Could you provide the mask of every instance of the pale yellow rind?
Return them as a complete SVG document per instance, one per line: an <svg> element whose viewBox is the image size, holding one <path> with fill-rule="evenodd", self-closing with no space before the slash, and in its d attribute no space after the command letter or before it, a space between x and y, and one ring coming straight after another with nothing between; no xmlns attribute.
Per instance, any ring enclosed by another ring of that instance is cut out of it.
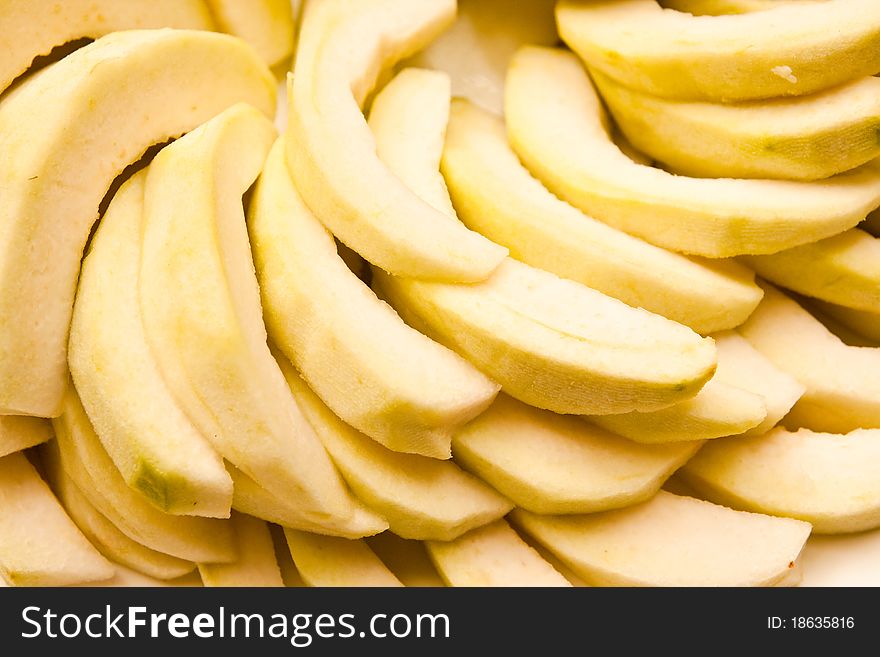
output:
<svg viewBox="0 0 880 657"><path fill-rule="evenodd" d="M307 586L336 587L399 587L403 585L372 551L363 540L354 540L310 534L289 529L284 530L290 551L297 568Z"/></svg>
<svg viewBox="0 0 880 657"><path fill-rule="evenodd" d="M26 72L36 57L49 54L55 47L85 38L98 38L115 31L163 28L210 30L214 26L203 0L66 0L62 2L54 0L0 0L0 47L5 55L0 60L0 93L8 87L16 77Z"/></svg>
<svg viewBox="0 0 880 657"><path fill-rule="evenodd" d="M92 546L67 515L49 488L23 454L11 454L0 459L0 579L13 586L59 586L110 579L114 573L114 566Z"/></svg>
<svg viewBox="0 0 880 657"><path fill-rule="evenodd" d="M702 335L737 326L754 310L762 294L751 273L734 263L705 261L666 251L591 218L553 195L527 172L511 149L501 120L465 101L454 99L442 160L442 171L459 217L466 225L510 249L513 258L591 287L633 306L646 309L686 325Z"/></svg>
<svg viewBox="0 0 880 657"><path fill-rule="evenodd" d="M404 538L424 540L451 540L471 529L498 519L511 510L512 504L485 484L460 469L455 463L413 454L404 454L388 450L342 421L312 392L291 366L282 364L282 370L297 402L354 493L361 500L387 520L391 531Z"/></svg>
<svg viewBox="0 0 880 657"><path fill-rule="evenodd" d="M423 47L450 23L455 15L455 0L373 0L359 4L343 0L319 0L306 5L292 82L289 86L290 107L286 158L296 185L311 210L339 239L372 263L394 274L460 282L484 280L507 254L505 249L470 231L415 195L378 158L373 137L361 112L362 104L383 70Z"/></svg>
<svg viewBox="0 0 880 657"><path fill-rule="evenodd" d="M535 513L554 514L591 513L625 506L646 500L656 492L667 478L690 458L701 447L698 442L661 445L641 445L611 434L578 418L559 415L525 405L505 395L500 395L489 409L458 432L453 443L454 455L457 462L483 479L519 506Z"/></svg>
<svg viewBox="0 0 880 657"><path fill-rule="evenodd" d="M653 499L638 505L599 514L564 516L540 516L517 509L512 515L513 522L554 554L589 584L602 586L769 586L786 583L810 532L810 525L804 522L736 511L689 497L680 497L661 490Z"/></svg>
<svg viewBox="0 0 880 657"><path fill-rule="evenodd" d="M267 328L273 340L320 397L342 419L390 449L448 459L452 431L482 411L496 395L499 387L458 355L407 326L396 313L351 272L339 256L332 236L308 210L289 178L284 158L284 137L273 146L251 202L248 224Z"/></svg>
<svg viewBox="0 0 880 657"><path fill-rule="evenodd" d="M562 0L555 11L561 38L586 62L631 88L664 97L729 101L805 94L880 72L880 9L874 0L831 0L815 3L783 3L764 11L734 15L696 17L686 13L662 9L655 0Z"/></svg>
<svg viewBox="0 0 880 657"><path fill-rule="evenodd" d="M283 587L283 582L275 554L272 538L268 527L264 521L244 514L234 513L230 519L233 529L238 557L234 562L222 564L199 563L198 568L204 585L212 587Z"/></svg>
<svg viewBox="0 0 880 657"><path fill-rule="evenodd" d="M654 244L677 251L711 257L772 253L837 234L856 225L880 203L880 166L875 162L823 181L807 182L792 181L688 178L634 163L610 141L600 101L583 67L574 55L563 50L525 47L514 58L508 73L505 104L509 141L532 173L557 195L592 216Z"/></svg>
<svg viewBox="0 0 880 657"><path fill-rule="evenodd" d="M709 444L681 470L681 476L702 495L715 502L751 511L795 518L811 523L816 533L836 533L866 531L880 526L880 429L859 429L846 434L815 433L807 429L791 432L778 428L762 436L726 439Z"/></svg>
<svg viewBox="0 0 880 657"><path fill-rule="evenodd" d="M150 146L181 135L238 101L247 101L271 116L275 106L275 85L271 74L249 46L234 37L208 32L181 30L153 30L112 33L31 77L7 95L0 106L0 186L5 197L0 207L0 413L57 416L67 381L66 348L77 277L84 248L101 201L116 176Z"/></svg>
<svg viewBox="0 0 880 657"><path fill-rule="evenodd" d="M91 422L103 445L129 486L143 494L145 499L163 512L228 518L232 500L232 483L220 457L192 424L171 395L147 343L141 317L138 290L145 173L140 172L121 186L111 202L94 237L82 268L74 308L68 352L68 360L74 383Z"/></svg>
<svg viewBox="0 0 880 657"><path fill-rule="evenodd" d="M448 585L459 587L568 587L572 585L518 535L503 519L494 523L474 530L451 542L428 541L426 547L429 555L441 575Z"/></svg>

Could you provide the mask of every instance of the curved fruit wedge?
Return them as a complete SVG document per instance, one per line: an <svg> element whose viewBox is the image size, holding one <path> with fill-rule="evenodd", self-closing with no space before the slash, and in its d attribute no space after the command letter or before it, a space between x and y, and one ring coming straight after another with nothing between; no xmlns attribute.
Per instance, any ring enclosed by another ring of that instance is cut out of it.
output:
<svg viewBox="0 0 880 657"><path fill-rule="evenodd" d="M149 167L144 195L143 247L140 267L140 302L145 334L167 384L185 413L223 456L275 496L296 501L304 518L316 522L352 517L353 500L319 440L301 414L268 347L244 217L241 197L257 177L276 133L270 122L251 106L236 105L161 151Z"/></svg>
<svg viewBox="0 0 880 657"><path fill-rule="evenodd" d="M320 587L399 587L403 585L372 551L363 540L349 540L341 538L316 535L289 529L284 531L291 554L298 570L307 586Z"/></svg>
<svg viewBox="0 0 880 657"><path fill-rule="evenodd" d="M248 223L267 327L275 343L327 405L342 419L390 449L448 459L452 431L482 411L496 395L498 386L455 353L410 328L351 271L337 253L333 237L308 210L290 179L284 159L283 137L273 146L252 198Z"/></svg>
<svg viewBox="0 0 880 657"><path fill-rule="evenodd" d="M198 568L204 585L212 587L283 587L283 582L275 554L272 538L267 525L263 520L235 512L230 519L233 529L238 557L236 561L224 564L199 564Z"/></svg>
<svg viewBox="0 0 880 657"><path fill-rule="evenodd" d="M427 541L426 547L433 562L448 585L458 587L568 587L572 585L518 535L503 519L471 531L451 542Z"/></svg>
<svg viewBox="0 0 880 657"><path fill-rule="evenodd" d="M93 506L61 466L57 444L51 443L42 450L43 461L47 466L50 482L56 495L70 517L93 545L103 554L115 562L148 576L163 580L174 579L190 573L196 568L196 564L150 549L133 540L123 533L109 520Z"/></svg>
<svg viewBox="0 0 880 657"><path fill-rule="evenodd" d="M633 145L682 174L715 178L773 178L793 180L818 180L861 166L880 155L880 141L877 137L880 121L880 79L869 77L808 96L733 104L686 102L663 99L628 89L594 70L591 75L617 124Z"/></svg>
<svg viewBox="0 0 880 657"><path fill-rule="evenodd" d="M701 494L716 502L752 511L795 518L809 522L817 533L835 533L863 531L880 526L880 429L855 430L847 434L816 433L806 429L791 432L778 428L762 436L725 439L706 446L681 472L681 476Z"/></svg>
<svg viewBox="0 0 880 657"><path fill-rule="evenodd" d="M383 298L387 298L409 324L460 353L499 383L507 393L528 404L560 413L597 414L657 409L694 396L712 375L716 366L713 341L700 337L682 325L625 304L579 284L508 258L487 282L470 285L443 284L396 278L375 269L373 284Z"/></svg>
<svg viewBox="0 0 880 657"><path fill-rule="evenodd" d="M783 4L765 11L735 15L695 17L678 11L663 11L656 0L562 0L555 11L561 37L582 59L628 87L664 97L729 101L806 94L880 71L880 13L874 0L835 0L806 4Z"/></svg>
<svg viewBox="0 0 880 657"><path fill-rule="evenodd" d="M463 100L453 101L441 168L460 219L471 228L510 249L513 258L591 287L635 307L641 307L684 324L703 334L738 326L754 310L762 294L751 273L731 262L699 261L661 249L589 217L556 197L530 175L510 148L502 120Z"/></svg>
<svg viewBox="0 0 880 657"><path fill-rule="evenodd" d="M762 435L778 424L805 392L805 387L789 374L781 370L739 334L733 331L727 331L714 336L718 357L718 367L715 377L726 384L760 396L764 402L766 417L761 423L742 433L741 436Z"/></svg>
<svg viewBox="0 0 880 657"><path fill-rule="evenodd" d="M202 0L127 0L123 2L116 0L67 0L60 2L49 0L30 0L26 2L3 0L0 4L0 31L3 35L4 56L0 61L0 92L6 89L16 77L26 72L36 57L49 54L55 47L85 38L97 38L116 31L125 30L162 28L209 30L213 28L211 16Z"/></svg>
<svg viewBox="0 0 880 657"><path fill-rule="evenodd" d="M693 455L700 446L697 442L663 445L640 445L611 434L578 418L559 415L525 405L505 395L500 395L489 409L458 432L453 443L454 455L457 462L487 482L519 506L536 513L553 514L590 513L625 506L643 501L655 493L667 478Z"/></svg>
<svg viewBox="0 0 880 657"><path fill-rule="evenodd" d="M387 531L367 539L367 544L372 550L402 583L405 587L442 587L446 585L430 560L423 542L401 538L391 532Z"/></svg>
<svg viewBox="0 0 880 657"><path fill-rule="evenodd" d="M277 497L267 491L235 467L229 464L230 471L235 487L234 492L233 507L239 511L281 526L318 534L354 539L377 534L388 529L388 522L354 498L353 502L354 509L351 516L343 520L335 519L326 519L319 523L303 517L301 509L296 500Z"/></svg>
<svg viewBox="0 0 880 657"><path fill-rule="evenodd" d="M748 257L743 260L763 277L774 283L805 295L858 310L871 311L880 311L880 239L860 229L853 229L836 236L770 255Z"/></svg>
<svg viewBox="0 0 880 657"><path fill-rule="evenodd" d="M391 531L404 538L424 540L451 540L469 530L502 517L512 508L512 504L492 489L459 468L455 463L412 454L404 454L388 450L343 422L312 392L291 366L282 364L282 370L297 402L355 495L387 520Z"/></svg>
<svg viewBox="0 0 880 657"><path fill-rule="evenodd" d="M843 433L859 428L880 428L880 381L877 376L880 366L880 348L847 346L793 300L768 285L763 300L753 315L738 331L777 367L795 378L805 387L806 391L785 421L786 426L804 426L819 431Z"/></svg>
<svg viewBox="0 0 880 657"><path fill-rule="evenodd" d="M534 0L512 3L508 0L458 0L457 18L452 27L410 60L407 65L447 72L451 78L453 96L466 98L486 109L499 114L503 113L503 96L504 78L510 57L522 44L553 45L558 42L554 12L555 0Z"/></svg>
<svg viewBox="0 0 880 657"><path fill-rule="evenodd" d="M228 517L232 500L232 483L220 457L182 411L167 388L147 343L142 322L138 294L145 173L138 173L117 190L93 239L80 276L72 321L68 360L74 383L91 422L104 447L128 484L159 509L172 514Z"/></svg>
<svg viewBox="0 0 880 657"><path fill-rule="evenodd" d="M306 5L289 97L290 107L286 159L299 192L317 217L341 240L373 264L399 275L460 282L484 280L506 255L506 250L473 232L415 195L379 160L373 138L360 108L381 71L426 44L451 22L455 14L455 0L377 0L355 3L345 0L322 0Z"/></svg>
<svg viewBox="0 0 880 657"><path fill-rule="evenodd" d="M7 96L0 107L0 181L4 197L0 209L0 413L57 416L67 381L67 338L82 253L101 201L116 176L151 145L179 136L238 101L248 101L270 115L274 112L275 86L271 74L249 46L231 36L205 32L178 30L116 32L82 48L24 82Z"/></svg>
<svg viewBox="0 0 880 657"><path fill-rule="evenodd" d="M221 31L237 36L253 46L263 61L270 67L285 61L293 52L295 28L291 0L206 0L208 6Z"/></svg>
<svg viewBox="0 0 880 657"><path fill-rule="evenodd" d="M718 358L718 367L714 376L695 397L670 407L655 411L591 417L590 421L608 430L640 443L671 443L683 441L698 441L740 434L751 431L767 421L768 409L763 394L767 387L746 378L738 361L742 357L739 349L726 349L728 340L715 339ZM774 370L773 366L764 364L764 369Z"/></svg>
<svg viewBox="0 0 880 657"><path fill-rule="evenodd" d="M589 584L603 586L770 586L785 581L810 533L810 525L804 522L737 511L692 498L660 491L654 498L639 505L599 514L567 516L541 516L517 509L512 514L514 523L553 553Z"/></svg>
<svg viewBox="0 0 880 657"><path fill-rule="evenodd" d="M141 494L129 488L101 444L74 390L71 386L65 396L62 415L53 420L62 466L76 485L94 507L128 537L151 549L189 561L198 562L216 561L222 562L235 560L235 549L228 521L194 516L175 516L161 512L145 500Z"/></svg>
<svg viewBox="0 0 880 657"><path fill-rule="evenodd" d="M0 458L45 442L52 437L52 431L51 424L45 419L20 416L0 416Z"/></svg>
<svg viewBox="0 0 880 657"><path fill-rule="evenodd" d="M67 515L52 492L23 454L11 454L0 459L0 579L14 586L59 586L110 579L114 573L114 567L93 547Z"/></svg>
<svg viewBox="0 0 880 657"><path fill-rule="evenodd" d="M858 310L819 301L812 302L820 312L830 317L848 329L874 343L880 342L880 306L877 312Z"/></svg>
<svg viewBox="0 0 880 657"><path fill-rule="evenodd" d="M770 253L824 238L853 227L880 203L880 165L875 162L827 180L814 182L688 178L634 163L610 141L600 100L580 62L571 53L556 49L525 47L515 55L508 73L505 105L509 137L513 147L528 168L554 193L587 213L615 227L672 250L712 257Z"/></svg>

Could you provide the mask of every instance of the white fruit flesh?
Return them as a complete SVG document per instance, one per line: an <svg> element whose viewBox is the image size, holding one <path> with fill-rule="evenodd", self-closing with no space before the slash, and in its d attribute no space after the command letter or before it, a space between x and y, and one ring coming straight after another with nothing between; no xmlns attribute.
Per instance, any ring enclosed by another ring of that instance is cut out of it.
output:
<svg viewBox="0 0 880 657"><path fill-rule="evenodd" d="M114 568L85 538L67 515L49 488L23 454L11 454L0 459L0 578L14 586L56 586L105 580L113 576Z"/></svg>
<svg viewBox="0 0 880 657"><path fill-rule="evenodd" d="M880 429L855 430L847 434L816 433L806 429L791 432L778 428L762 436L726 439L707 446L681 471L684 479L700 493L717 502L752 511L797 518L811 523L818 534L865 531L880 526Z"/></svg>
<svg viewBox="0 0 880 657"><path fill-rule="evenodd" d="M294 42L294 24L291 0L206 0L209 8L221 31L237 36L252 45L266 64L273 66L282 62L292 54Z"/></svg>
<svg viewBox="0 0 880 657"><path fill-rule="evenodd" d="M567 516L540 516L517 509L513 514L514 523L557 556L589 584L612 586L767 586L786 581L810 532L810 525L804 522L736 511L689 497L681 497L662 491L650 500L639 505L599 514Z"/></svg>
<svg viewBox="0 0 880 657"><path fill-rule="evenodd" d="M321 398L338 416L390 449L448 458L452 430L481 412L495 396L499 387L458 355L407 326L396 313L351 272L339 256L332 236L308 210L289 178L283 155L283 138L273 146L252 200L248 223L267 327L273 340Z"/></svg>
<svg viewBox="0 0 880 657"><path fill-rule="evenodd" d="M336 236L370 262L396 274L452 281L475 281L485 279L505 256L506 250L467 229L417 197L378 159L373 138L360 109L382 70L424 46L451 22L455 14L455 0L375 0L353 3L349 0L320 0L306 5L290 93L287 159L294 180L310 209Z"/></svg>
<svg viewBox="0 0 880 657"><path fill-rule="evenodd" d="M248 101L269 115L274 112L275 88L270 72L247 45L231 36L188 30L153 30L114 33L104 37L33 76L6 96L0 108L0 182L5 194L0 209L0 413L57 416L67 381L67 338L82 253L101 202L115 177L152 145L179 136L236 102Z"/></svg>
<svg viewBox="0 0 880 657"><path fill-rule="evenodd" d="M451 542L441 542L429 541L426 545L429 555L443 578L450 586L463 587L570 587L570 583L532 548L526 544L503 519L489 525L473 530Z"/></svg>
<svg viewBox="0 0 880 657"><path fill-rule="evenodd" d="M857 224L880 203L880 166L876 161L826 180L813 182L690 178L634 163L611 142L601 102L585 70L575 56L564 50L526 47L515 55L507 77L505 109L510 142L526 166L553 192L595 218L660 246L687 253L712 257L772 253L837 234Z"/></svg>
<svg viewBox="0 0 880 657"><path fill-rule="evenodd" d="M513 258L591 287L630 305L646 309L686 325L702 335L741 324L755 308L762 294L750 271L732 262L701 260L666 251L591 218L553 195L525 169L509 146L503 121L465 101L454 99L442 159L442 171L459 217L466 225L510 249Z"/></svg>
<svg viewBox="0 0 880 657"><path fill-rule="evenodd" d="M643 501L655 493L667 478L699 449L699 443L659 445L640 445L609 433L578 418L559 415L525 405L505 395L500 395L489 409L458 432L453 442L454 456L461 465L486 481L521 507L536 513L553 514L590 513L625 506Z"/></svg>
<svg viewBox="0 0 880 657"><path fill-rule="evenodd" d="M232 483L221 459L180 408L167 388L144 335L138 295L138 287L145 173L140 172L125 183L116 193L93 239L80 276L71 329L68 358L73 380L86 411L104 447L128 484L159 509L174 514L228 517L232 499Z"/></svg>
<svg viewBox="0 0 880 657"><path fill-rule="evenodd" d="M0 458L45 442L52 437L52 431L51 424L45 419L20 416L0 416Z"/></svg>

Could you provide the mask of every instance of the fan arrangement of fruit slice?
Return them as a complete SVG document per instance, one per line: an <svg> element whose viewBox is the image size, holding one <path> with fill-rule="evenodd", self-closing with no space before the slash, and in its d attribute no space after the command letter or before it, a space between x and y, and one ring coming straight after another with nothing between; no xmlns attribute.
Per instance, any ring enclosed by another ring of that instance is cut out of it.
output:
<svg viewBox="0 0 880 657"><path fill-rule="evenodd" d="M799 558L810 534L869 534L880 526L880 241L880 114L880 2L872 0L459 0L261 0L0 0L0 582L16 586L167 583L218 586L723 586L790 585L800 581ZM279 81L287 87L274 125Z"/></svg>

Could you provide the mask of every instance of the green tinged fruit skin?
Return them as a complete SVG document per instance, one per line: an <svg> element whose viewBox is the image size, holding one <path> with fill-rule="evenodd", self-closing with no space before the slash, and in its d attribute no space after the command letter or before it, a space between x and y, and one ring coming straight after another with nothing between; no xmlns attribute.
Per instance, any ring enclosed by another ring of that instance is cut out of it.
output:
<svg viewBox="0 0 880 657"><path fill-rule="evenodd" d="M702 335L740 325L755 308L762 294L749 271L735 263L706 261L668 252L589 217L553 195L524 168L508 144L503 121L466 101L455 99L452 104L450 121L440 166L458 215L466 225L509 248L513 258L591 287L635 307L641 307L684 324Z"/></svg>
<svg viewBox="0 0 880 657"><path fill-rule="evenodd" d="M461 357L406 325L390 306L379 300L366 284L350 271L338 253L332 236L310 212L291 181L284 159L284 136L273 145L253 196L247 220L267 329L274 343L327 405L341 418L389 449L439 458L449 458L451 431L481 412L497 394L498 386Z"/></svg>
<svg viewBox="0 0 880 657"><path fill-rule="evenodd" d="M353 3L349 0L318 0L305 6L293 76L289 83L289 115L286 156L291 175L306 204L337 238L373 264L395 274L445 281L467 282L484 280L506 256L506 250L452 220L408 189L379 159L373 137L361 111L382 70L390 70L394 63L421 49L453 21L456 7L454 0L379 0Z"/></svg>
<svg viewBox="0 0 880 657"><path fill-rule="evenodd" d="M345 521L353 514L353 500L327 454L294 401L277 364L269 350L241 199L258 175L276 134L272 124L254 108L240 103L162 150L149 166L144 194L143 246L140 264L140 303L146 338L169 390L196 427L211 441L219 453L276 497L297 501L303 518L314 523Z"/></svg>
<svg viewBox="0 0 880 657"><path fill-rule="evenodd" d="M880 79L868 77L810 95L731 104L684 102L659 98L627 89L597 71L591 71L591 76L617 124L632 144L679 174L709 178L757 178L791 180L820 180L863 165L880 155Z"/></svg>
<svg viewBox="0 0 880 657"><path fill-rule="evenodd" d="M700 448L700 442L659 445L642 445L612 434L577 417L559 415L528 406L505 395L500 395L489 409L458 432L453 443L455 460L508 497L518 506L536 513L552 514L593 513L640 502L654 495L665 480Z"/></svg>
<svg viewBox="0 0 880 657"><path fill-rule="evenodd" d="M381 514L388 522L390 531L404 538L424 540L452 540L470 529L498 519L511 510L512 504L478 479L464 472L452 461L433 459L424 456L394 452L385 448L337 418L308 387L291 366L282 364L282 369L295 398L354 493L371 508Z"/></svg>
<svg viewBox="0 0 880 657"><path fill-rule="evenodd" d="M232 483L220 457L192 424L171 395L146 341L138 297L138 287L145 172L139 172L119 188L91 242L91 247L82 267L72 321L68 357L73 380L88 415L104 447L129 485L162 511L175 514L228 518L232 500Z"/></svg>
<svg viewBox="0 0 880 657"><path fill-rule="evenodd" d="M151 549L188 561L230 561L235 559L235 550L228 521L194 516L175 516L161 512L138 492L128 486L100 442L83 408L74 388L70 387L65 396L62 415L52 420L62 467L93 506L129 538Z"/></svg>
<svg viewBox="0 0 880 657"><path fill-rule="evenodd" d="M61 586L106 580L114 575L114 567L87 540L67 515L50 489L24 455L17 453L0 458L0 579L13 586Z"/></svg>
<svg viewBox="0 0 880 657"><path fill-rule="evenodd" d="M249 102L271 117L275 106L275 84L271 74L248 45L228 35L188 30L137 30L109 34L28 78L5 96L0 107L0 185L4 191L4 201L0 206L0 413L57 417L68 379L66 356L69 327L82 254L102 201L115 177L153 145L180 136L236 102Z"/></svg>
<svg viewBox="0 0 880 657"><path fill-rule="evenodd" d="M880 526L880 479L877 475L877 465L880 461L880 429L859 429L846 434L821 433L803 429L793 432L777 428L762 436L726 439L712 443L683 468L681 475L687 483L709 500L736 508L798 519L811 523L816 533L829 534L866 531Z"/></svg>
<svg viewBox="0 0 880 657"><path fill-rule="evenodd" d="M602 105L585 70L573 54L559 49L523 47L514 58L508 72L505 105L508 133L512 147L530 171L554 193L593 217L666 249L714 258L773 253L837 234L855 226L880 203L880 164L875 160L857 169L820 181L806 182L798 181L690 178L634 163L611 142Z"/></svg>
<svg viewBox="0 0 880 657"><path fill-rule="evenodd" d="M778 3L771 9L734 15L696 17L683 12L663 10L655 0L563 0L557 5L556 14L560 36L585 62L629 87L658 96L683 99L703 99L724 102L806 94L880 72L880 10L874 0L834 0L812 3Z"/></svg>

